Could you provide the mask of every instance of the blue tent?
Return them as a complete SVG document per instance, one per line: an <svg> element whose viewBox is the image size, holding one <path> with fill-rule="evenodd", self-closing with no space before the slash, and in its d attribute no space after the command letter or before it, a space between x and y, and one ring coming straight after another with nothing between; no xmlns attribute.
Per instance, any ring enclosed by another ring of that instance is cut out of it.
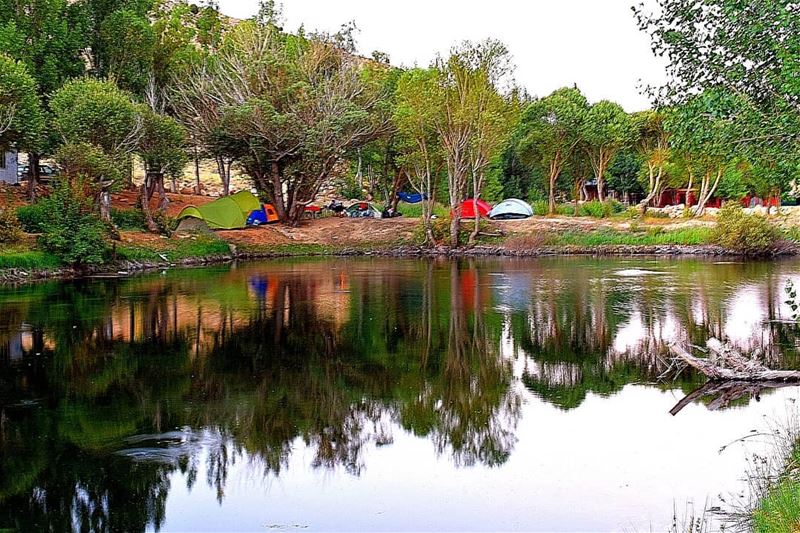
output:
<svg viewBox="0 0 800 533"><path fill-rule="evenodd" d="M497 220L522 219L531 217L534 213L532 207L527 203L521 200L511 198L513 199L507 199L495 206L489 214L489 218Z"/></svg>
<svg viewBox="0 0 800 533"><path fill-rule="evenodd" d="M414 204L419 203L428 198L427 196L419 193L412 193L398 192L397 194L398 198L402 201L410 204Z"/></svg>

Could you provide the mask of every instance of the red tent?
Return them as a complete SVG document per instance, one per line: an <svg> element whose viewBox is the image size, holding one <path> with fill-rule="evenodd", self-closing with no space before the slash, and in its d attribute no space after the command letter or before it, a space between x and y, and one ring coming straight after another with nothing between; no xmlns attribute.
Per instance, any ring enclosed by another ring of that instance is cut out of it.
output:
<svg viewBox="0 0 800 533"><path fill-rule="evenodd" d="M482 218L487 218L492 208L488 203L481 199L476 200L472 199L468 199L460 205L461 218L466 219L473 219L476 217L475 212L475 206L477 205L478 212Z"/></svg>

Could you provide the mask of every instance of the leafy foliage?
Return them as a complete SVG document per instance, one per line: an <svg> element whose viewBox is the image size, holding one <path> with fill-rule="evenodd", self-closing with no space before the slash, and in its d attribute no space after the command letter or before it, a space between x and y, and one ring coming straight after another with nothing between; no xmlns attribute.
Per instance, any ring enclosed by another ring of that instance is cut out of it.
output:
<svg viewBox="0 0 800 533"><path fill-rule="evenodd" d="M566 167L582 139L581 132L589 108L586 98L579 90L572 88L561 88L547 97L529 104L523 112L517 136L520 140L517 149L521 159L547 177L549 194L549 214L555 214L556 206L556 190L558 179Z"/></svg>
<svg viewBox="0 0 800 533"><path fill-rule="evenodd" d="M712 236L712 241L716 244L730 250L753 255L768 253L773 249L780 236L778 228L765 217L746 214L740 206L728 202L721 210L717 218L717 223Z"/></svg>
<svg viewBox="0 0 800 533"><path fill-rule="evenodd" d="M0 155L11 144L23 149L28 149L38 146L44 125L44 119L35 81L23 63L14 60L8 56L0 53Z"/></svg>
<svg viewBox="0 0 800 533"><path fill-rule="evenodd" d="M41 247L57 257L65 264L78 267L101 264L108 260L109 248L107 241L108 228L95 213L91 200L86 198L80 182L74 183L63 182L56 185L51 195L39 202L40 207L50 215L42 224L43 233L39 238Z"/></svg>
<svg viewBox="0 0 800 533"><path fill-rule="evenodd" d="M23 236L23 231L14 209L9 207L0 210L0 244L14 244L19 242Z"/></svg>
<svg viewBox="0 0 800 533"><path fill-rule="evenodd" d="M18 207L16 211L16 216L25 232L30 233L40 233L44 231L44 224L51 214L47 212L46 207L39 202L34 204Z"/></svg>

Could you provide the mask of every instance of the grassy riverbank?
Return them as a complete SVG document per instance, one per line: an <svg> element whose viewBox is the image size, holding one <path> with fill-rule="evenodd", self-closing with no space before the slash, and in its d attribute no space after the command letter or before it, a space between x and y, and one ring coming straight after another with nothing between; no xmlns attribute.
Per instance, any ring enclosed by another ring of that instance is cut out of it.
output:
<svg viewBox="0 0 800 533"><path fill-rule="evenodd" d="M134 229L122 230L111 244L104 264L82 269L69 269L53 255L40 248L36 236L28 234L20 243L0 249L0 279L67 276L84 273L131 271L177 265L203 264L241 259L301 256L378 254L400 256L442 255L457 256L534 256L559 254L572 255L737 255L748 251L718 246L718 227L713 221L648 219L644 220L603 220L568 217L535 217L525 220L498 222L482 221L482 233L475 247L453 250L445 246L429 247L422 245L422 233L419 219L405 217L389 220L330 218L306 221L297 228L280 225L166 237ZM768 254L797 255L797 232L775 230L776 245L770 248ZM473 224L469 221L464 224L463 238L465 242ZM440 237L446 241L446 224L436 230L444 233ZM746 236L737 240L748 242L754 240Z"/></svg>
<svg viewBox="0 0 800 533"><path fill-rule="evenodd" d="M753 513L753 532L758 533L789 533L800 531L800 442L797 442L787 456L783 472L779 478L773 482L766 494L758 503Z"/></svg>

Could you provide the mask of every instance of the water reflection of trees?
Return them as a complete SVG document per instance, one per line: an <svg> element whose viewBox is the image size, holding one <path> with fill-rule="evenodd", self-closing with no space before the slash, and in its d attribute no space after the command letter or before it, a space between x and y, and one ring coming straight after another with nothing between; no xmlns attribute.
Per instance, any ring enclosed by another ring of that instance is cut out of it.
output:
<svg viewBox="0 0 800 533"><path fill-rule="evenodd" d="M581 404L589 392L604 395L613 393L632 382L654 382L664 369L664 360L669 357L667 342L679 342L703 345L709 337L729 338L744 350L763 349L776 365L796 365L797 328L780 321L783 282L787 273L774 264L756 263L723 265L700 262L677 262L670 266L657 265L666 275L639 275L632 279L613 271L597 270L596 262L587 260L569 272L545 271L528 272L529 293L535 294L525 306L514 305L508 315L514 347L523 360L522 381L532 393L563 409L571 409ZM699 377L686 373L676 384L688 392L697 385ZM737 328L737 314L753 317L752 322ZM761 305L751 303L752 291L758 294Z"/></svg>
<svg viewBox="0 0 800 533"><path fill-rule="evenodd" d="M609 395L627 384L655 379L669 339L702 344L710 336L724 336L741 305L736 303L742 294L756 298L759 321L737 333L736 343L761 346L775 357L795 352L797 328L769 321L779 317L785 271L778 265L714 265L686 261L666 268L668 275L623 278L593 260L578 260L566 266L556 261L531 264L473 262L361 263L280 264L222 271L191 271L129 280L38 285L0 293L0 525L26 530L135 530L163 525L166 496L179 471L189 487L205 481L222 501L234 461L247 460L266 475L280 476L291 463L292 451L302 445L313 451L312 466L358 474L366 467L365 450L391 444L398 430L430 440L437 453L461 466L503 464L513 451L522 401L514 373L531 392L562 409L576 408L590 392ZM689 375L677 384L689 391L695 383Z"/></svg>
<svg viewBox="0 0 800 533"><path fill-rule="evenodd" d="M213 297L193 291L195 281L154 278L124 283L85 284L66 290L60 285L36 288L26 301L9 303L14 312L3 315L2 333L17 335L20 322L29 324L38 340L23 345L22 359L6 357L0 379L0 525L27 530L139 530L163 525L166 498L174 472L183 472L190 488L203 475L222 501L232 462L245 456L267 474L278 475L287 465L297 440L314 450L313 467L340 468L357 475L364 467L364 451L368 446L392 444L394 428L402 427L433 442L437 451L462 465L503 463L512 451L520 401L512 383L512 365L499 354L500 330L484 314L483 294L473 293L465 306L465 290L480 291L479 284L464 284L458 266L439 268L430 263L410 281L382 271L351 279L342 290L347 308L345 320L325 310L324 299L333 297L322 272L301 271L269 275L266 292L257 272L233 277ZM260 289L241 300L240 287L254 282Z"/></svg>

